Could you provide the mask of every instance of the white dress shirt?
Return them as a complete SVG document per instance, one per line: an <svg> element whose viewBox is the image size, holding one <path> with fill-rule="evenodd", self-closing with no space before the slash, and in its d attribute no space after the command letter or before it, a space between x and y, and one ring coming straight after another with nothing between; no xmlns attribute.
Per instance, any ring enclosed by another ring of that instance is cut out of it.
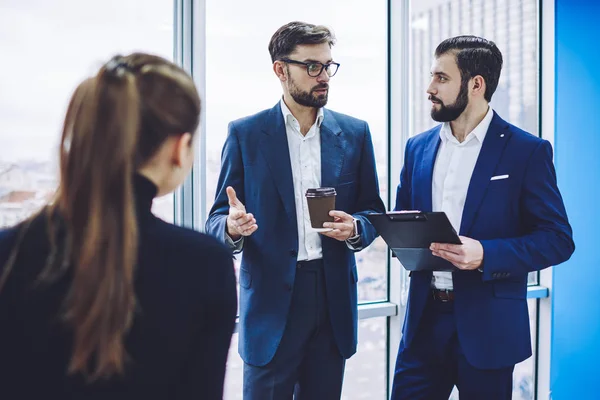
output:
<svg viewBox="0 0 600 400"><path fill-rule="evenodd" d="M306 135L302 135L299 123L282 99L280 102L286 128L293 180L299 246L298 251L298 260L310 260L322 258L322 248L320 234L313 230L311 226L308 204L305 195L308 188L321 188L321 150L320 127L324 117L323 108L318 109L316 120Z"/></svg>
<svg viewBox="0 0 600 400"><path fill-rule="evenodd" d="M440 131L441 143L435 160L432 184L432 201L433 211L445 211L454 229L459 233L467 193L471 178L485 137L493 117L493 110L489 106L488 111L482 121L466 137L462 144L454 137L449 122L444 123ZM437 271L433 272L432 287L449 290L453 290L452 273L448 272Z"/></svg>

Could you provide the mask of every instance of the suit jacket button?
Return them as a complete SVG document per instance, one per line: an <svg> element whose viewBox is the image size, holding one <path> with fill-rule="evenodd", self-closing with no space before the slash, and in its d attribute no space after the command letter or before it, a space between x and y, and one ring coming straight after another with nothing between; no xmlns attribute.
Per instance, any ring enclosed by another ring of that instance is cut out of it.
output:
<svg viewBox="0 0 600 400"><path fill-rule="evenodd" d="M284 286L285 290L288 291L292 291L292 285L288 283L287 282Z"/></svg>
<svg viewBox="0 0 600 400"><path fill-rule="evenodd" d="M290 256L295 257L297 257L297 251L294 250L290 250Z"/></svg>

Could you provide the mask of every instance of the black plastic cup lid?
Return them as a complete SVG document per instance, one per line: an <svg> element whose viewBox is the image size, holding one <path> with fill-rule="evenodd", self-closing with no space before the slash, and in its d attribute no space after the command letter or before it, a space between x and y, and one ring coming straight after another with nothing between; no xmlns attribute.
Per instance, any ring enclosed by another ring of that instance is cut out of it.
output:
<svg viewBox="0 0 600 400"><path fill-rule="evenodd" d="M306 197L324 197L335 196L336 192L335 188L328 187L325 187L321 188L315 188L307 189L306 193Z"/></svg>

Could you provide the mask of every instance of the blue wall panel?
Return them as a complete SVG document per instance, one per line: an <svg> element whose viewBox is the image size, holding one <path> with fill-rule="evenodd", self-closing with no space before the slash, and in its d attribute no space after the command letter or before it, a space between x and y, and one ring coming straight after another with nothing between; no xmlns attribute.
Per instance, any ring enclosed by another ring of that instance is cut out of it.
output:
<svg viewBox="0 0 600 400"><path fill-rule="evenodd" d="M556 116L555 157L559 185L564 197L569 217L574 230L576 251L570 261L555 268L553 274L553 326L550 382L553 400L573 400L600 399L600 54L600 1L566 0L556 0L555 6L556 34Z"/></svg>

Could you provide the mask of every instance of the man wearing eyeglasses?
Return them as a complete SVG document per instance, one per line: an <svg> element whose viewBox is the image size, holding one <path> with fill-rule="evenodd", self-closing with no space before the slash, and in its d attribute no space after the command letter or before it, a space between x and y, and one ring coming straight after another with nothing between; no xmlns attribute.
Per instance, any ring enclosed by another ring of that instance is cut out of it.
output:
<svg viewBox="0 0 600 400"><path fill-rule="evenodd" d="M240 308L239 351L244 361L244 400L265 400L290 399L294 392L296 400L340 399L345 361L357 351L357 273L354 253L368 246L376 238L376 232L364 215L371 212L383 212L385 208L380 198L372 141L367 123L326 109L330 80L336 73L340 64L333 61L331 50L336 38L328 28L300 22L292 22L281 27L272 37L269 46L274 71L283 89L283 97L273 108L230 123L228 137L224 146L216 199L206 225L207 231L228 243L235 252L243 251L240 273ZM307 189L332 186L336 192L336 210L330 212L335 222L325 223L319 232L312 229L305 195Z"/></svg>

